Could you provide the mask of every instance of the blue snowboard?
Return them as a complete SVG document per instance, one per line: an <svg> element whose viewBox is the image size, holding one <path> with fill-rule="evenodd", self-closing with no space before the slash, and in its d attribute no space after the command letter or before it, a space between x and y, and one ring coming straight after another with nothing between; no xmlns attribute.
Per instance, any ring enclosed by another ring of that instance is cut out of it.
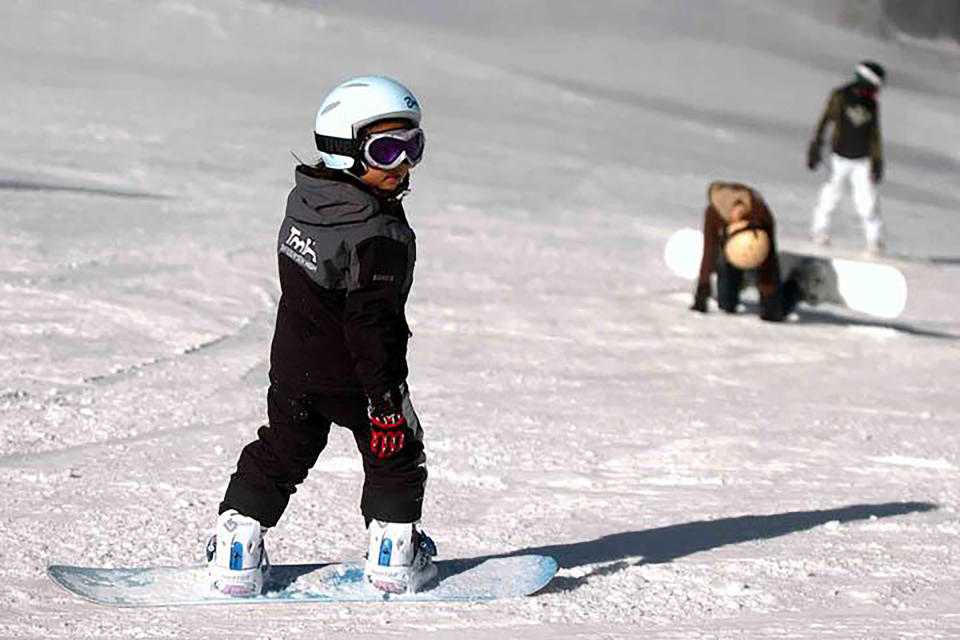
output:
<svg viewBox="0 0 960 640"><path fill-rule="evenodd" d="M266 579L263 595L251 598L231 598L210 590L206 566L139 568L95 568L51 564L46 571L55 582L74 594L96 603L125 607L174 606L208 604L257 604L314 602L401 601L478 601L525 596L537 592L551 581L558 568L553 557L538 555L518 555L514 556L438 561L438 578L423 591L411 594L394 595L380 592L363 581L362 561L326 564L277 565L272 567Z"/></svg>

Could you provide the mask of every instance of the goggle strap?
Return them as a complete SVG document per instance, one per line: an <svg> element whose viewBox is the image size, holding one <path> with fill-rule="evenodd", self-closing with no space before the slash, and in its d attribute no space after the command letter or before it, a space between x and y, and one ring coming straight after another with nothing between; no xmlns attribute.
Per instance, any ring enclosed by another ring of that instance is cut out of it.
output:
<svg viewBox="0 0 960 640"><path fill-rule="evenodd" d="M315 138L317 149L324 152L337 155L341 155L353 158L358 155L360 148L360 144L355 140L322 135L315 132Z"/></svg>

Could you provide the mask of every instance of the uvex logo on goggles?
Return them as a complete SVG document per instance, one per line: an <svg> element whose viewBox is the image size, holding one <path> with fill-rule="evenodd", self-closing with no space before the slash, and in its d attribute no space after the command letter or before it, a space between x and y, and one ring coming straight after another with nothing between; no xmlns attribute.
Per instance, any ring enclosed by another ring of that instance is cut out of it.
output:
<svg viewBox="0 0 960 640"><path fill-rule="evenodd" d="M405 161L411 166L418 164L422 158L425 144L425 136L423 130L419 128L395 130L373 133L366 137L361 146L363 158L368 165L380 169L387 170L395 168Z"/></svg>

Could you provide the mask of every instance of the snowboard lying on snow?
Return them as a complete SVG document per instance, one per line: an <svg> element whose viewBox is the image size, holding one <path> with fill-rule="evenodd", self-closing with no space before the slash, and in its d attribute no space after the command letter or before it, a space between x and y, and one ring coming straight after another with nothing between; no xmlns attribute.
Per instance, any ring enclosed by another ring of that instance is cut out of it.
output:
<svg viewBox="0 0 960 640"><path fill-rule="evenodd" d="M265 581L263 594L252 598L231 598L210 589L206 565L174 567L138 568L95 568L51 564L46 571L56 583L78 596L97 603L125 607L165 606L211 604L249 604L364 601L477 601L526 596L539 591L551 581L557 570L557 563L552 557L539 555L518 555L514 556L437 561L438 578L422 592L400 595L383 593L363 581L363 561L325 564L278 565L271 567Z"/></svg>
<svg viewBox="0 0 960 640"><path fill-rule="evenodd" d="M876 317L888 319L896 318L902 312L907 300L907 285L903 274L893 266L880 263L797 253L780 250L778 254L781 276L784 280L792 274L797 280L805 302L810 304L829 303L838 305ZM703 234L698 230L686 227L672 234L665 247L664 258L669 269L677 275L693 281L698 277L703 248Z"/></svg>

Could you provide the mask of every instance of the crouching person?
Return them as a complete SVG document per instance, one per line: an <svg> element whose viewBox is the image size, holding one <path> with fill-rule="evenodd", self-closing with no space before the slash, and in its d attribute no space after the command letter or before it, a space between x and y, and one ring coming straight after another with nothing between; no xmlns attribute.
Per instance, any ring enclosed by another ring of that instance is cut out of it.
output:
<svg viewBox="0 0 960 640"><path fill-rule="evenodd" d="M692 310L707 313L707 300L711 297L711 276L715 271L717 275L716 299L719 307L729 313L736 313L746 275L752 272L760 295L760 317L768 321L782 321L795 307L799 298L798 288L793 278L782 283L777 256L774 216L759 192L743 183L712 182L708 190L708 203L704 215L703 229L704 243L698 281Z"/></svg>

